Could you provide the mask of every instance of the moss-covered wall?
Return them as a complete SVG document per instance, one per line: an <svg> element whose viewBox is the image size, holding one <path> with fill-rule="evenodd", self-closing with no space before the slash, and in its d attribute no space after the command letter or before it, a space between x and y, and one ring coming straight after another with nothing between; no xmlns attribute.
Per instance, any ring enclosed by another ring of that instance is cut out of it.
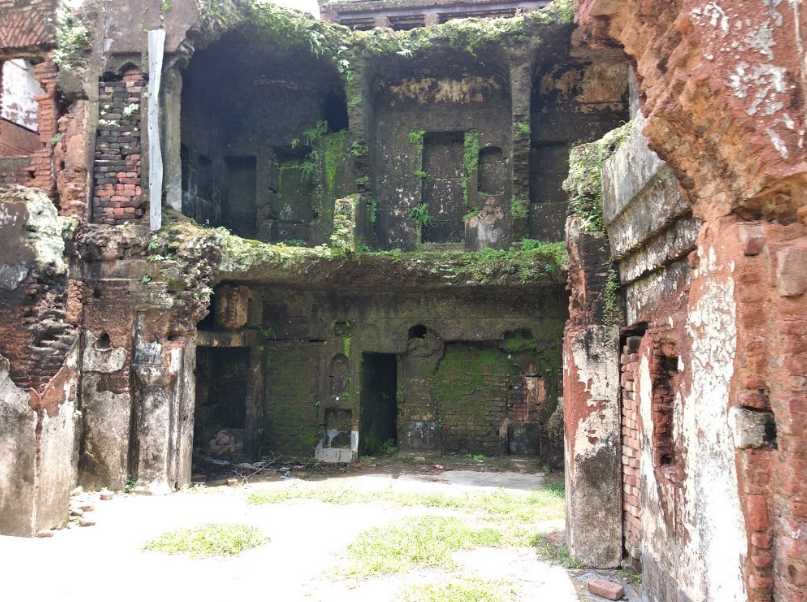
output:
<svg viewBox="0 0 807 602"><path fill-rule="evenodd" d="M551 441L545 427L560 394L560 335L565 317L565 295L560 286L528 291L491 289L473 292L425 291L393 294L373 291L321 291L268 288L253 288L254 295L262 301L262 323L251 325L268 343L264 448L277 453L312 453L319 438L329 427L326 416L351 416L352 430L360 431L361 415L362 364L365 353L394 354L397 358L398 445L404 450L425 449L450 452L517 453L541 453L547 462L556 462L560 441ZM543 394L531 413L520 410L525 378L541 378ZM522 338L514 337L513 333L525 333Z"/></svg>
<svg viewBox="0 0 807 602"><path fill-rule="evenodd" d="M506 221L511 191L508 178L501 179L501 187L486 197L480 194L478 166L480 151L497 149L503 166L510 149L511 116L509 81L491 70L469 69L471 57L451 55L439 69L433 67L389 79L378 79L374 100L374 145L371 150L374 189L379 202L379 217L376 224L379 242L384 247L411 249L430 238L423 231L449 221L459 223L459 237L453 236L448 240L465 244L464 217L474 215L488 205L491 212L498 212L502 222ZM503 222L501 237L494 246L506 246L510 243L509 229ZM424 203L428 210L428 221L418 218L414 209ZM452 134L457 140L456 149L452 152L448 139ZM434 198L435 193L445 199L442 205Z"/></svg>
<svg viewBox="0 0 807 602"><path fill-rule="evenodd" d="M181 140L183 148L183 212L203 223L223 225L239 235L269 242L283 241L313 245L325 243L330 235L334 199L347 193L350 177L347 132L347 111L343 83L335 67L309 51L284 51L249 24L226 34L210 46L196 52L183 76ZM243 191L244 181L254 182L254 190ZM243 166L252 164L252 174L245 174Z"/></svg>
<svg viewBox="0 0 807 602"><path fill-rule="evenodd" d="M264 454L269 452L294 455L312 455L321 433L320 387L319 389L321 344L306 342L274 342L266 346L264 412L265 419L261 441L261 450Z"/></svg>
<svg viewBox="0 0 807 602"><path fill-rule="evenodd" d="M506 431L500 432L507 427L508 399L512 383L518 375L507 356L494 346L472 344L452 343L447 346L432 380L432 396L438 409L438 420L442 435L442 446L447 451L496 453L507 451Z"/></svg>

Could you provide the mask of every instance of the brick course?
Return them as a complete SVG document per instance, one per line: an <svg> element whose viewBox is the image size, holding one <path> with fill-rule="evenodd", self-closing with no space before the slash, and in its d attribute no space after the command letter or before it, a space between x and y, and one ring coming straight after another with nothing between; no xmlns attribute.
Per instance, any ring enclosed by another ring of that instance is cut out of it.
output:
<svg viewBox="0 0 807 602"><path fill-rule="evenodd" d="M20 49L55 44L55 20L56 0L31 0L21 3L17 0L0 0L0 48L9 49Z"/></svg>
<svg viewBox="0 0 807 602"><path fill-rule="evenodd" d="M641 452L641 439L639 409L634 389L634 383L638 375L639 364L637 351L641 342L641 337L631 335L624 344L621 359L621 378L622 424L621 428L623 461L623 499L624 543L627 554L636 561L641 560L641 512L639 486L639 459Z"/></svg>
<svg viewBox="0 0 807 602"><path fill-rule="evenodd" d="M143 192L141 186L140 110L145 81L144 76L139 69L129 68L120 79L99 82L99 125L97 133L94 170L93 220L98 223L113 224L139 220L145 213Z"/></svg>

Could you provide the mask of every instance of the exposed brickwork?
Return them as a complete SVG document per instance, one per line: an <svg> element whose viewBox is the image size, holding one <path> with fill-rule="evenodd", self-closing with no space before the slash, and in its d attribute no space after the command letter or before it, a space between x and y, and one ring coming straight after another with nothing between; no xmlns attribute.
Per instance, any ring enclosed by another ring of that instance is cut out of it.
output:
<svg viewBox="0 0 807 602"><path fill-rule="evenodd" d="M0 157L16 156L29 154L37 150L39 146L39 139L36 133L32 131L4 119L0 118Z"/></svg>
<svg viewBox="0 0 807 602"><path fill-rule="evenodd" d="M21 152L13 156L0 158L0 184L16 184L43 189L51 195L54 191L54 173L52 143L57 130L58 108L56 102L57 85L56 87L57 69L52 61L47 60L35 66L33 72L45 93L36 99L39 131L35 133L27 132L25 139L25 150L17 144L14 149L9 148L9 143L0 143L0 147L4 147L10 150L20 150L29 152ZM6 124L1 131L5 133L14 124ZM0 149L0 155L5 154Z"/></svg>
<svg viewBox="0 0 807 602"><path fill-rule="evenodd" d="M4 157L0 158L0 185L25 185L31 180L30 161L30 156L16 156L12 157Z"/></svg>
<svg viewBox="0 0 807 602"><path fill-rule="evenodd" d="M77 334L76 323L68 319L69 290L64 283L55 283L31 273L20 286L13 297L4 298L0 304L0 353L11 361L11 378L18 387L41 391L62 366L67 352L75 342Z"/></svg>
<svg viewBox="0 0 807 602"><path fill-rule="evenodd" d="M507 356L494 347L481 347L452 344L447 346L445 354L438 367L432 388L432 394L438 413L438 420L441 425L443 447L446 451L479 452L494 454L499 453L508 433L500 431L508 411L508 386L511 370Z"/></svg>
<svg viewBox="0 0 807 602"><path fill-rule="evenodd" d="M634 384L637 378L638 362L638 352L642 337L630 336L623 347L621 358L621 392L622 414L621 423L622 445L624 534L626 552L633 560L641 560L641 511L639 483L640 477L640 455L641 451L640 434L640 419Z"/></svg>
<svg viewBox="0 0 807 602"><path fill-rule="evenodd" d="M28 186L42 189L53 195L55 184L54 178L55 172L52 159L53 155L52 144L57 131L58 108L56 103L58 70L52 61L46 61L35 66L33 71L44 92L43 96L37 97L40 150L33 153L31 161L31 170L34 176Z"/></svg>
<svg viewBox="0 0 807 602"><path fill-rule="evenodd" d="M321 346L316 344L288 344L269 347L266 366L267 397L265 401L266 427L264 434L264 449L268 451L281 450L286 453L310 456L319 439L321 422L316 401L318 372Z"/></svg>
<svg viewBox="0 0 807 602"><path fill-rule="evenodd" d="M144 216L144 198L141 186L140 109L145 80L141 71L135 68L129 68L120 79L99 82L99 124L97 135L94 170L93 220L98 223L113 224L137 220Z"/></svg>
<svg viewBox="0 0 807 602"><path fill-rule="evenodd" d="M726 224L727 239L738 241L737 270L738 358L732 404L758 412L772 412L776 423L775 440L761 448L737 450L737 466L748 534L748 554L745 569L750 601L769 600L774 592L783 600L800 600L807 584L807 544L803 532L807 514L807 464L804 454L807 425L807 381L807 310L804 293L782 284L787 277L780 268L789 251L807 248L804 236L806 223L782 225L743 222Z"/></svg>
<svg viewBox="0 0 807 602"><path fill-rule="evenodd" d="M53 44L55 40L55 18L56 0L28 0L24 2L17 0L0 0L0 48L9 49L20 49Z"/></svg>
<svg viewBox="0 0 807 602"><path fill-rule="evenodd" d="M77 218L83 221L88 218L89 188L88 176L89 152L88 148L90 135L87 125L89 102L81 100L71 105L66 113L58 118L58 132L53 145L53 157L60 214Z"/></svg>

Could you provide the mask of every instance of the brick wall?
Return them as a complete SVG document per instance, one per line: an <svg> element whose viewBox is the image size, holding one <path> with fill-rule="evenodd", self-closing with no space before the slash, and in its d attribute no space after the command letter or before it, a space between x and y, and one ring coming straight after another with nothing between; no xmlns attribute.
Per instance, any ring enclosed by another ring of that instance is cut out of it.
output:
<svg viewBox="0 0 807 602"><path fill-rule="evenodd" d="M639 410L634 387L637 376L639 347L641 343L641 337L631 335L624 344L621 359L621 390L622 412L621 433L622 441L623 495L624 545L629 556L635 560L641 560L641 510L639 494L640 462L640 453Z"/></svg>
<svg viewBox="0 0 807 602"><path fill-rule="evenodd" d="M33 153L39 148L39 139L37 134L27 129L5 119L0 118L0 157L18 156Z"/></svg>
<svg viewBox="0 0 807 602"><path fill-rule="evenodd" d="M98 223L113 224L137 220L143 217L145 210L145 201L141 185L141 135L140 128L141 114L140 109L145 80L141 71L135 68L129 68L120 79L99 82L99 116L94 167L93 220Z"/></svg>
<svg viewBox="0 0 807 602"><path fill-rule="evenodd" d="M801 222L787 225L761 222L730 224L714 236L740 243L734 249L738 342L732 408L755 417L766 416L775 422L775 430L767 432L765 438L737 449L737 470L748 538L748 551L744 569L749 601L778 600L803 600L807 585L807 477L807 378L807 237L807 215L803 215Z"/></svg>
<svg viewBox="0 0 807 602"><path fill-rule="evenodd" d="M449 344L435 374L432 389L432 394L441 426L443 447L447 451L499 453L507 434L499 431L506 422L511 374L511 367L506 355L496 348L459 344Z"/></svg>
<svg viewBox="0 0 807 602"><path fill-rule="evenodd" d="M0 157L0 185L14 185L12 184L25 185L31 180L30 167L30 156L16 156L12 157Z"/></svg>
<svg viewBox="0 0 807 602"><path fill-rule="evenodd" d="M52 159L54 137L57 132L57 123L58 111L56 100L58 71L55 64L51 61L46 61L34 66L34 75L39 82L45 94L37 98L40 149L32 154L31 167L33 178L29 186L42 189L52 194L54 192L55 182L54 178L55 172Z"/></svg>
<svg viewBox="0 0 807 602"><path fill-rule="evenodd" d="M27 0L23 2L16 0L0 0L0 48L28 48L55 43L55 18L56 0Z"/></svg>
<svg viewBox="0 0 807 602"><path fill-rule="evenodd" d="M308 343L299 343L280 344L276 343L267 349L266 364L266 380L264 440L264 452L284 453L311 456L320 436L320 420L317 402L321 345Z"/></svg>
<svg viewBox="0 0 807 602"><path fill-rule="evenodd" d="M34 67L33 73L45 93L37 98L37 115L39 131L26 137L25 144L30 152L0 160L0 184L19 184L44 190L50 194L54 193L55 179L55 167L53 163L53 143L57 128L58 109L56 103L57 86L56 82L58 71L53 61L46 60Z"/></svg>

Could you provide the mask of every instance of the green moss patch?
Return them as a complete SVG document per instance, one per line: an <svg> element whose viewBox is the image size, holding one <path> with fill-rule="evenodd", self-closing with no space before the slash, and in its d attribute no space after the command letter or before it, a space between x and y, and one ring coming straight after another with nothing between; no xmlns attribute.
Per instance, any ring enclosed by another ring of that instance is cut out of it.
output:
<svg viewBox="0 0 807 602"><path fill-rule="evenodd" d="M214 276L275 284L284 284L305 281L312 285L344 287L346 281L357 287L385 285L436 287L449 286L500 286L559 285L565 282L566 253L563 242L526 244L510 250L487 249L480 251L352 252L341 244L334 246L301 247L284 244L270 244L238 237L224 228L203 228L187 217L166 210L164 228L154 234L148 243L149 277L154 281L191 282L183 275L200 271L205 261ZM348 226L340 221L340 229ZM206 295L207 290L195 289Z"/></svg>
<svg viewBox="0 0 807 602"><path fill-rule="evenodd" d="M570 153L568 178L562 183L563 190L569 194L569 204L573 213L582 219L584 230L590 233L604 233L602 201L602 171L605 160L615 152L632 131L630 122L609 132L597 141L573 147Z"/></svg>

